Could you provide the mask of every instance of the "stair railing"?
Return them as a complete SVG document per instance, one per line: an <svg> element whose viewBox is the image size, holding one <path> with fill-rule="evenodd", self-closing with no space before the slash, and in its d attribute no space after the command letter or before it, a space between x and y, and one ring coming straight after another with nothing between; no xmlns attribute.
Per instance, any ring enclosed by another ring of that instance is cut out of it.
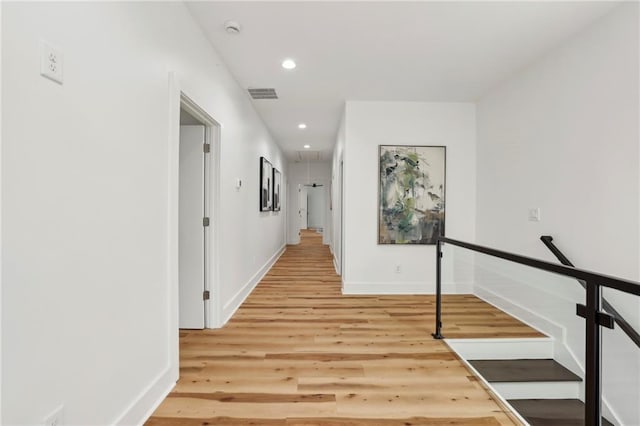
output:
<svg viewBox="0 0 640 426"><path fill-rule="evenodd" d="M610 288L633 295L640 296L640 283L628 280L605 275L565 265L554 263L465 242L444 237L438 237L436 245L436 309L435 332L431 335L436 339L442 339L442 317L441 276L442 244L448 244L519 264L573 278L584 282L586 290L586 305L577 304L577 315L584 317L586 321L585 330L585 425L590 426L600 426L602 418L601 398L602 392L601 369L601 357L602 347L600 326L614 328L614 320L613 316L603 311L601 291L603 287Z"/></svg>
<svg viewBox="0 0 640 426"><path fill-rule="evenodd" d="M602 305L603 309L613 316L614 321L635 344L640 349L640 335L610 303L604 298L602 298ZM553 236L541 236L540 239L545 245L556 257L563 265L574 267L573 263L565 256L553 242ZM582 287L586 289L586 285L584 281L578 280Z"/></svg>

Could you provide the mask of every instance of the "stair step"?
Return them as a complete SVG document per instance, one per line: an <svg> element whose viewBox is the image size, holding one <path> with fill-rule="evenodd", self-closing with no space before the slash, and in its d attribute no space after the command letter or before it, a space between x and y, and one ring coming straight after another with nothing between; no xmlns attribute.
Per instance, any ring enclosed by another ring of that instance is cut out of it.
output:
<svg viewBox="0 0 640 426"><path fill-rule="evenodd" d="M529 422L531 426L584 426L584 403L576 399L522 399L520 400L508 400L508 402L517 412ZM614 426L603 417L601 425L610 426Z"/></svg>
<svg viewBox="0 0 640 426"><path fill-rule="evenodd" d="M469 360L516 359L546 359L554 357L554 339L548 337L538 338L500 338L492 339L488 338L478 339L446 339L446 343L450 347L464 359Z"/></svg>
<svg viewBox="0 0 640 426"><path fill-rule="evenodd" d="M578 376L552 359L521 359L519 360L469 360L468 362L489 382L561 382L582 381L582 379Z"/></svg>

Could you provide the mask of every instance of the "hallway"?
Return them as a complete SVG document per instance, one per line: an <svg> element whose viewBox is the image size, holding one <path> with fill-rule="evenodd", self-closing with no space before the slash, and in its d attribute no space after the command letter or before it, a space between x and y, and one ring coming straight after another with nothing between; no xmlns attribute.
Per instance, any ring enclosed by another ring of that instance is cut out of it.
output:
<svg viewBox="0 0 640 426"><path fill-rule="evenodd" d="M434 296L343 296L328 247L323 245L321 233L305 231L300 245L290 246L224 328L216 330L182 331L180 340L181 376L176 387L146 423L150 426L173 425L440 425L496 425L515 424L443 342L431 339L434 314ZM444 334L450 337L489 337L540 336L537 332L471 295L445 296Z"/></svg>

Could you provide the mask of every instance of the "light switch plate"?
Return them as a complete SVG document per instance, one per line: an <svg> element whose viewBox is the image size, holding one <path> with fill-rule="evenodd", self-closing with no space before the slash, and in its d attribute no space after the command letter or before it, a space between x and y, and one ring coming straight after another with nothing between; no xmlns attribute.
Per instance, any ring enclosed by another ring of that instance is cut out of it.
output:
<svg viewBox="0 0 640 426"><path fill-rule="evenodd" d="M49 79L60 84L63 84L63 56L62 52L45 41L40 41L40 74Z"/></svg>
<svg viewBox="0 0 640 426"><path fill-rule="evenodd" d="M529 211L528 217L529 221L533 221L538 222L540 221L540 208L530 208Z"/></svg>

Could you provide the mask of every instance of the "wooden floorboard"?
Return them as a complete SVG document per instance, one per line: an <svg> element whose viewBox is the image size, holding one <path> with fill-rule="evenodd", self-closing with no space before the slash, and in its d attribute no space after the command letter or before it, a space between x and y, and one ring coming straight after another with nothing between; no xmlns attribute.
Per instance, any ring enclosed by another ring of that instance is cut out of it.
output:
<svg viewBox="0 0 640 426"><path fill-rule="evenodd" d="M340 278L335 273L330 252L322 243L321 233L303 232L301 244L289 247L223 329L180 332L180 379L175 388L146 423L150 426L169 425L271 425L301 426L322 425L512 425L515 421L485 389L443 342L432 339L435 305L434 296L342 296ZM443 333L448 337L542 337L540 333L471 295L448 295L443 297Z"/></svg>

